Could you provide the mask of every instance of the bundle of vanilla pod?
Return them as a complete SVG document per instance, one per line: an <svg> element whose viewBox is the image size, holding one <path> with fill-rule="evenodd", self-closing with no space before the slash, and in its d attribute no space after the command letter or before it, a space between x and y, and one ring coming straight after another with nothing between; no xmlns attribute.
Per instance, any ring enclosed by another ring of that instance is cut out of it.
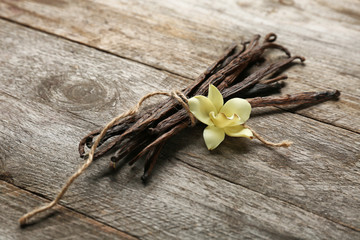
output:
<svg viewBox="0 0 360 240"><path fill-rule="evenodd" d="M225 99L235 97L244 98L251 104L252 108L257 107L271 106L294 105L319 102L338 98L340 94L337 90L318 92L305 92L281 96L267 96L280 91L284 85L280 80L286 79L287 75L280 75L284 68L297 59L303 63L304 58L300 56L291 56L290 52L283 46L275 43L276 37L275 33L269 33L262 42L259 35L254 36L252 40L243 43L240 50L235 43L227 49L224 55L220 58L195 80L193 84L182 90L183 94L188 98L198 95L206 95L210 84L217 87ZM174 135L183 129L191 125L189 114L177 100L170 101L166 99L161 103L135 115L124 118L111 127L100 142L94 157L99 157L107 153L113 154L111 160L114 165L121 160L133 164L141 157L145 157L144 173L142 177L143 181L149 176L167 139ZM85 147L91 148L97 135L103 130L99 129L90 133L81 140L79 146L80 157L86 157ZM287 56L270 61L264 58L264 53L275 49L284 52Z"/></svg>

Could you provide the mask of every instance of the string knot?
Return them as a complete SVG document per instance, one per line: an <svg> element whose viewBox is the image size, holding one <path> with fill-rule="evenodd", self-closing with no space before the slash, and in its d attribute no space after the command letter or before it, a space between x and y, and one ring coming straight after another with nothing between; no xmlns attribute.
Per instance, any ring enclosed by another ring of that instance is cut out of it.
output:
<svg viewBox="0 0 360 240"><path fill-rule="evenodd" d="M188 99L187 98L182 92L177 90L173 90L172 92L171 90L171 96L177 100L183 107L187 112L191 122L191 126L195 126L196 124L196 120L195 116L191 113L188 103Z"/></svg>

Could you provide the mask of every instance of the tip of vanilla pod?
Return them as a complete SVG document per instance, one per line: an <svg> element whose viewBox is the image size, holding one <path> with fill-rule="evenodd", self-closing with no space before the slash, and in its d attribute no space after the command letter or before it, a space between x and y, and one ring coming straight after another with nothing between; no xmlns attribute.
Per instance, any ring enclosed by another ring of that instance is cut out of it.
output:
<svg viewBox="0 0 360 240"><path fill-rule="evenodd" d="M338 99L340 95L341 94L339 90L330 90L326 91L318 92L318 93L316 97L317 100L320 101L324 101L332 99L337 100L338 100Z"/></svg>
<svg viewBox="0 0 360 240"><path fill-rule="evenodd" d="M338 90L334 90L333 92L333 96L336 98L340 98L339 97L341 94L342 93Z"/></svg>
<svg viewBox="0 0 360 240"><path fill-rule="evenodd" d="M341 94L339 90L333 90L329 91L326 91L326 95L329 97L334 99L337 100Z"/></svg>
<svg viewBox="0 0 360 240"><path fill-rule="evenodd" d="M307 59L306 58L302 56L298 56L298 55L293 58L297 59L296 58L300 60L302 62L303 62Z"/></svg>

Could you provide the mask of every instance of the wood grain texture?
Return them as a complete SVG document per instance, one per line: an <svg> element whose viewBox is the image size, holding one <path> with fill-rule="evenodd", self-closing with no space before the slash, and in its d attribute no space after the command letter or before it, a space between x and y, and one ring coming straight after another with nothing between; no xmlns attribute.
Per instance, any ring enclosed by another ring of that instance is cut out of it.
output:
<svg viewBox="0 0 360 240"><path fill-rule="evenodd" d="M175 159L172 154L173 149L164 152L162 164L157 168L151 182L145 187L139 179L142 172L141 168L124 168L117 172L109 170L107 161L100 159L90 167L89 171L78 180L63 199L62 204L104 223L142 239L193 239L194 235L198 239L235 239L239 238L278 239L355 239L360 237L360 232L328 219L325 213L332 213L334 209L323 207L324 217L304 210L285 201L270 197L242 186L217 177ZM28 109L22 123L28 126L27 133L38 141L30 142L22 138L28 144L14 144L21 136L11 138L10 134L20 135L19 126L8 127L7 136L1 131L1 139L5 146L16 148L16 152L7 149L1 149L7 171L13 179L15 184L50 198L57 192L66 177L70 175L79 163L75 157L76 146L71 144L75 139L78 129L72 129L69 120L61 115L57 117L58 123L46 124L56 130L55 134L61 132L60 123L68 123L63 128L69 129L67 142L55 142L51 133L44 131L39 137L39 131L30 125L42 125L38 122L45 111L50 119L56 115L48 106L33 104L29 105L13 98L0 101L5 105L12 107L11 119L19 115L19 110ZM197 149L203 148L203 143L197 138L189 152L198 156ZM251 171L239 171L240 178L249 178L255 173ZM259 186L268 191L272 191L272 184L267 185L263 178ZM352 197L342 194L340 201L349 201L357 195L347 192ZM348 210L337 217L350 219ZM296 184L288 189L282 188L291 195ZM263 146L253 145L254 151L259 151ZM357 211L357 207L349 204L352 210ZM254 156L248 160L255 161L258 156ZM214 156L207 154L207 158L214 158ZM52 150L53 145L57 145L57 149ZM182 144L179 140L175 144ZM33 207L33 203L26 206ZM326 182L325 186L330 187Z"/></svg>
<svg viewBox="0 0 360 240"><path fill-rule="evenodd" d="M290 149L270 149L254 141L231 138L227 139L218 150L210 153L205 149L201 134L203 126L193 128L172 139L167 146L149 183L145 186L140 182L141 164L133 168L125 167L113 171L108 168L108 161L105 157L95 162L84 175L79 178L64 197L62 204L119 230L143 239L208 239L257 239L360 239L360 223L358 218L360 206L359 183L359 159L360 139L359 134L315 121L298 115L270 108L254 113L250 125L272 140L288 138L296 142ZM0 104L1 119L0 134L1 172L5 179L20 187L51 199L81 162L77 153L77 143L84 134L125 108L132 105L144 94L155 89L169 90L182 84L188 84L188 80L80 45L0 20L1 57L0 64L1 79ZM88 105L83 96L92 103Z"/></svg>
<svg viewBox="0 0 360 240"><path fill-rule="evenodd" d="M48 221L40 221L36 224L30 225L24 228L19 228L17 221L19 215L26 213L28 207L30 206L35 207L46 202L41 198L28 192L14 186L13 185L0 180L0 234L0 238L9 240L16 239L122 239L135 240L136 238L132 237L113 228L102 224L92 219L64 208L65 207L59 207L48 218Z"/></svg>
<svg viewBox="0 0 360 240"><path fill-rule="evenodd" d="M194 78L206 68L231 42L249 38L256 33L264 35L269 32L276 32L279 36L279 41L289 48L293 53L307 57L306 67L297 66L289 70L289 85L284 89L284 93L291 93L312 90L339 89L342 93L341 101L334 103L326 103L303 109L292 109L303 115L360 133L360 119L358 113L360 109L360 71L360 43L354 39L360 39L360 5L358 1L352 1L316 0L256 1L244 0L234 1L226 0L211 2L205 0L195 1L148 1L144 2L132 1L77 1L63 0L59 1L33 0L0 0L0 16L54 34L130 59L189 78Z"/></svg>

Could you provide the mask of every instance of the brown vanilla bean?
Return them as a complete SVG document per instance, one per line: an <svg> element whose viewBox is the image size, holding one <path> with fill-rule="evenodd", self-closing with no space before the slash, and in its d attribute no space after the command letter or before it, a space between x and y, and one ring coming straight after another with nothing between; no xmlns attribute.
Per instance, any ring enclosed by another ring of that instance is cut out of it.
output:
<svg viewBox="0 0 360 240"><path fill-rule="evenodd" d="M259 97L247 99L247 100L251 105L253 108L258 107L274 106L295 105L305 104L312 103L316 103L333 99L337 99L340 95L340 92L337 90L330 90L332 91L312 92L304 92L296 94L288 94L284 96L272 97Z"/></svg>
<svg viewBox="0 0 360 240"><path fill-rule="evenodd" d="M179 132L183 129L187 127L189 125L186 123L181 123L172 128L167 132L166 132L161 135L154 141L153 141L134 157L129 163L131 165L136 162L139 158L157 145L168 139L172 136Z"/></svg>
<svg viewBox="0 0 360 240"><path fill-rule="evenodd" d="M155 165L156 161L158 158L162 149L163 149L165 142L165 141L156 146L156 147L152 152L148 154L144 167L144 173L142 177L140 178L144 181L146 181L147 178L151 173Z"/></svg>
<svg viewBox="0 0 360 240"><path fill-rule="evenodd" d="M290 51L283 46L275 43L277 36L273 33L269 33L261 43L259 35L254 36L251 40L243 43L240 52L235 44L231 45L222 56L194 81L195 82L181 91L188 98L198 95L206 95L210 84L214 84L221 92L224 98L237 97L247 98L252 107L278 106L299 104L314 103L336 98L341 94L337 91L299 93L282 96L259 97L277 92L283 87L283 83L278 81L287 79L287 75L281 75L266 80L269 75L277 74L296 59L306 60L302 57L298 56L291 57ZM130 164L135 163L140 157L145 156L145 161L143 181L149 176L153 169L157 159L167 139L179 132L190 125L189 115L176 100L163 99L157 105L133 117L120 120L117 124L110 128L101 141L95 156L99 158L113 149L117 149L111 159L114 163L123 159L128 159ZM79 152L81 156L85 156L85 147L91 147L100 130L90 133L81 140L79 146ZM264 52L279 49L286 54L287 58L279 58L271 62L264 58ZM256 64L256 71L249 71Z"/></svg>
<svg viewBox="0 0 360 240"><path fill-rule="evenodd" d="M241 82L234 85L226 89L222 92L224 98L228 98L234 94L238 93L247 88L257 83L264 77L275 72L293 61L297 59L301 60L302 63L306 59L300 56L295 56L284 60L282 60L278 62L270 64L262 68L251 74L251 75Z"/></svg>
<svg viewBox="0 0 360 240"><path fill-rule="evenodd" d="M285 84L284 82L276 82L274 83L266 84L260 83L256 84L245 92L240 93L236 95L233 95L233 97L247 98L251 98L259 96L265 96L270 95L274 93L279 93L281 89L282 88L286 85Z"/></svg>
<svg viewBox="0 0 360 240"><path fill-rule="evenodd" d="M236 56L235 53L237 47L237 43L233 43L225 52L220 58L209 67L207 68L205 72L200 75L192 86L188 87L183 90L184 94L189 97L189 96L194 95L196 94L192 92L197 89L203 82L205 80L212 74L216 72L221 68L223 64L227 65L226 62L230 60L228 59L232 59ZM245 51L243 49L241 52Z"/></svg>
<svg viewBox="0 0 360 240"><path fill-rule="evenodd" d="M268 79L260 82L263 84L268 84L280 81L281 80L285 80L289 77L286 75L280 75L282 76L278 76L271 79Z"/></svg>

